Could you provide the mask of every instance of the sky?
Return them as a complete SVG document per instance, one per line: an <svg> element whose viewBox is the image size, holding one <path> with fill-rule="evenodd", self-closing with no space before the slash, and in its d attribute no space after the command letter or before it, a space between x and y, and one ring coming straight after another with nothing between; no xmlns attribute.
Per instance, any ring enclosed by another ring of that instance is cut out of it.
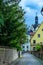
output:
<svg viewBox="0 0 43 65"><path fill-rule="evenodd" d="M43 0L21 0L20 5L21 7L22 5L22 7L26 13L25 12L24 18L25 16L25 22L27 25L28 26L29 26L35 23L35 19L36 13L37 11L38 20L39 18L39 22L40 24L43 20L43 16L41 14L41 12L40 12L43 6Z"/></svg>

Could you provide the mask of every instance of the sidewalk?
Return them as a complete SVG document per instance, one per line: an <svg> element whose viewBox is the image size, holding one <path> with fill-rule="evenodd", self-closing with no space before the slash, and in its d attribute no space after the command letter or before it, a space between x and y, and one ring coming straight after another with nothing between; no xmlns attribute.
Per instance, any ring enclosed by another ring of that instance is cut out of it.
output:
<svg viewBox="0 0 43 65"><path fill-rule="evenodd" d="M29 53L26 53L22 56L24 57L19 58L10 64L13 65L43 65L43 60L40 59Z"/></svg>
<svg viewBox="0 0 43 65"><path fill-rule="evenodd" d="M20 55L20 58L18 58L9 65L15 65L19 64L20 59L24 56L22 55Z"/></svg>
<svg viewBox="0 0 43 65"><path fill-rule="evenodd" d="M20 58L17 59L10 64L11 65L17 65L19 62Z"/></svg>

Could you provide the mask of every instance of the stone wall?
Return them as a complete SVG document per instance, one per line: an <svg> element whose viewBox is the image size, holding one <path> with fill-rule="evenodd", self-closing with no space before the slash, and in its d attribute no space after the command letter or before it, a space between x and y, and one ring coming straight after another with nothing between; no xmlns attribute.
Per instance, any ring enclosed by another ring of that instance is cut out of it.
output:
<svg viewBox="0 0 43 65"><path fill-rule="evenodd" d="M0 65L7 65L4 63L10 63L18 58L18 54L16 49L12 49L6 48L7 49L3 48L0 48Z"/></svg>

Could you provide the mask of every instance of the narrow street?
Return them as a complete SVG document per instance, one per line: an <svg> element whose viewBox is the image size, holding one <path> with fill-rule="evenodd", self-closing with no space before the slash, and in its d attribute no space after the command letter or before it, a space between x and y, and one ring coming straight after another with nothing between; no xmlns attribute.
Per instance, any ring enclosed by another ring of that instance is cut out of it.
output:
<svg viewBox="0 0 43 65"><path fill-rule="evenodd" d="M26 52L23 56L23 58L19 59L19 61L14 65L43 65L43 61L37 58L31 54L27 53ZM12 63L12 65L13 65L13 64Z"/></svg>

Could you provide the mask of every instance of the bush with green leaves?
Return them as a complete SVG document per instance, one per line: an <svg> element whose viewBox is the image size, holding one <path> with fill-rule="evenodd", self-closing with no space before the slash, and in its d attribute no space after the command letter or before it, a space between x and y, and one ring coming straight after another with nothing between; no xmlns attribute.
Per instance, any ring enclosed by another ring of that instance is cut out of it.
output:
<svg viewBox="0 0 43 65"><path fill-rule="evenodd" d="M36 46L36 50L39 51L41 50L41 45L37 44Z"/></svg>

